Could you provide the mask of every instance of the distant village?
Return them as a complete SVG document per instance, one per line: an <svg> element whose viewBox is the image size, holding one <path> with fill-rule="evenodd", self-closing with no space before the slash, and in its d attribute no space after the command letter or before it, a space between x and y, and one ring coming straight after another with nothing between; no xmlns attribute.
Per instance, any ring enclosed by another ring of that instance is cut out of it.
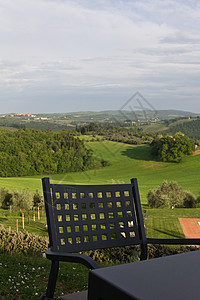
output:
<svg viewBox="0 0 200 300"><path fill-rule="evenodd" d="M28 119L28 120L32 119L37 120L47 120L50 118L44 117L39 117L36 115L32 114L28 114L18 113L19 114L15 113L17 114L8 114L0 115L0 118L11 117L23 117Z"/></svg>

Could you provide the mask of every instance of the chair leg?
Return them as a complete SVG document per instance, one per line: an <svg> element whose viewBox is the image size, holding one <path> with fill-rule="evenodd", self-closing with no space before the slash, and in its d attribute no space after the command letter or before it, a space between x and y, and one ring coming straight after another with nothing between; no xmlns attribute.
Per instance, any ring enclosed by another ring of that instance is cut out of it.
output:
<svg viewBox="0 0 200 300"><path fill-rule="evenodd" d="M140 260L146 260L147 258L147 244L142 244L141 247L141 251Z"/></svg>
<svg viewBox="0 0 200 300"><path fill-rule="evenodd" d="M52 260L51 263L51 267L48 283L46 294L46 297L49 298L53 298L55 290L58 273L59 267L59 261L56 260Z"/></svg>

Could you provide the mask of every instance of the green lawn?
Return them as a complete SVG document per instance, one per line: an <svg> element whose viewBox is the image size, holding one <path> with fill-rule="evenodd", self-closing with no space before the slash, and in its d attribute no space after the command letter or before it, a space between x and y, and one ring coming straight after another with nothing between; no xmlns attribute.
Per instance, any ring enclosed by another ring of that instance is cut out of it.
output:
<svg viewBox="0 0 200 300"><path fill-rule="evenodd" d="M40 211L40 218L38 221L38 215L36 212L35 217L35 222L33 216L33 211L30 211L29 216L29 220L28 217L28 212L24 212L24 230L29 232L30 233L34 233L35 235L47 237L48 233L46 225L46 216L44 212L43 216ZM6 229L10 229L8 228L11 227L11 230L16 230L16 222L18 219L18 229L19 231L23 231L22 223L22 219L21 212L11 212L11 214L9 210L0 209L0 224L3 224Z"/></svg>
<svg viewBox="0 0 200 300"><path fill-rule="evenodd" d="M123 143L111 142L106 141L104 142L95 142L87 144L95 151L97 156L102 157L111 162L111 166L95 170L79 173L72 173L60 175L52 175L51 178L57 182L63 180L67 182L81 184L87 184L85 183L95 184L118 183L118 182L125 183L130 183L130 178L134 177L138 178L138 180L142 203L146 203L146 195L148 190L160 184L166 179L169 181L174 180L178 182L183 188L192 192L197 196L200 191L200 186L197 179L200 178L200 155L185 157L181 163L165 163L157 161L152 157L149 145L139 145L141 146L128 145Z"/></svg>
<svg viewBox="0 0 200 300"><path fill-rule="evenodd" d="M178 208L176 209L146 209L146 213L145 222L146 232L148 237L157 238L180 238L184 237L183 231L178 219L179 218L200 218L200 208L188 209L182 209ZM48 235L46 226L46 219L44 215L39 221L36 214L36 219L34 222L32 212L30 214L30 224L28 224L28 219L27 212L25 212L25 226L24 230L37 235L47 237ZM15 230L16 226L16 221L18 218L19 226L19 231L23 231L22 227L22 223L20 213L14 213L10 214L7 210L0 209L0 224L2 224L8 229L10 225L12 230Z"/></svg>
<svg viewBox="0 0 200 300"><path fill-rule="evenodd" d="M184 234L178 218L199 218L200 216L200 208L187 209L183 208L183 209L178 208L176 209L147 209L147 218L145 218L145 220L146 232L148 237L157 238L184 238Z"/></svg>
<svg viewBox="0 0 200 300"><path fill-rule="evenodd" d="M9 255L5 253L0 253L0 299L3 300L33 300L38 299L41 292L45 292L46 290L48 279L48 275L50 271L50 261L46 259L37 257L35 255L31 256L21 255ZM78 264L64 263L60 262L60 268L58 278L55 295L56 297L73 292L87 289L88 275L88 269L83 266Z"/></svg>

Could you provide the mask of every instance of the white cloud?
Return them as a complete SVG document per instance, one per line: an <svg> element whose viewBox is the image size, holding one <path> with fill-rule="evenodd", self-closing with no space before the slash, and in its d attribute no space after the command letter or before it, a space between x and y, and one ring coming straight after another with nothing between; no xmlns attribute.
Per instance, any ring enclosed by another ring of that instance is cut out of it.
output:
<svg viewBox="0 0 200 300"><path fill-rule="evenodd" d="M24 98L27 102L26 107L32 109L27 99L34 97L40 98L44 105L49 99L49 93L57 98L57 106L60 98L60 110L63 99L67 99L69 95L79 103L83 93L86 100L85 109L90 109L91 103L99 100L100 94L107 98L107 105L112 106L117 95L122 98L126 95L139 89L145 92L145 98L149 97L159 106L166 106L160 101L166 97L162 94L165 89L168 98L170 92L172 97L171 108L175 102L179 103L181 96L190 93L196 100L200 91L198 83L199 79L200 47L199 31L200 19L200 5L194 1L146 1L98 0L94 1L44 0L0 0L0 101L4 110L8 110L3 99L7 98L8 106L11 99L17 99L18 109L23 110L20 99ZM200 103L194 108L198 109L200 112ZM70 102L71 111L74 107ZM51 110L55 109L52 103ZM102 103L102 109L106 108Z"/></svg>

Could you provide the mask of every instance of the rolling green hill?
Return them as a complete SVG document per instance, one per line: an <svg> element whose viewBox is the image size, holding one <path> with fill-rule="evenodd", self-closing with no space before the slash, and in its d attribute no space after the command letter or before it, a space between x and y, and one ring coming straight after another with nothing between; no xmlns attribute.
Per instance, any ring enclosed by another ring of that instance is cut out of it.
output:
<svg viewBox="0 0 200 300"><path fill-rule="evenodd" d="M200 186L199 182L200 176L200 155L195 155L188 157L184 157L181 163L169 163L156 161L154 157L151 154L150 147L147 145L141 145L137 146L133 145L129 145L116 142L104 141L102 142L91 142L87 143L87 146L92 148L97 156L109 161L111 165L103 168L82 172L71 173L50 175L51 180L58 183L62 181L74 184L96 184L119 183L129 183L130 178L134 177L138 178L138 180L141 196L142 203L146 204L146 195L149 190L162 183L165 179L169 181L174 180L186 190L189 190L197 196L200 191ZM12 190L16 188L19 190L24 188L28 188L32 191L38 189L42 192L41 179L44 176L31 176L33 177L0 178L0 186L8 188Z"/></svg>
<svg viewBox="0 0 200 300"><path fill-rule="evenodd" d="M4 115L0 114L0 127L8 129L33 128L43 130L49 130L47 129L56 130L71 129L75 129L77 125L87 124L91 122L102 124L128 125L127 124L131 125L131 122L143 123L150 122L166 120L170 120L175 118L188 117L196 117L197 114L185 111L177 110L144 110L142 109L134 111L130 110L120 109L119 110L99 111L86 111L66 113L38 114L6 114Z"/></svg>
<svg viewBox="0 0 200 300"><path fill-rule="evenodd" d="M165 120L154 123L142 124L140 124L140 128L142 128L144 133L165 133L173 135L177 133L177 132L181 132L190 138L196 140L200 140L200 118L198 117L183 117L179 118L175 118L170 120Z"/></svg>
<svg viewBox="0 0 200 300"><path fill-rule="evenodd" d="M198 118L190 119L182 121L181 120L169 125L169 129L168 129L170 133L174 134L177 132L181 132L188 136L189 137L193 139L200 140L200 119Z"/></svg>

